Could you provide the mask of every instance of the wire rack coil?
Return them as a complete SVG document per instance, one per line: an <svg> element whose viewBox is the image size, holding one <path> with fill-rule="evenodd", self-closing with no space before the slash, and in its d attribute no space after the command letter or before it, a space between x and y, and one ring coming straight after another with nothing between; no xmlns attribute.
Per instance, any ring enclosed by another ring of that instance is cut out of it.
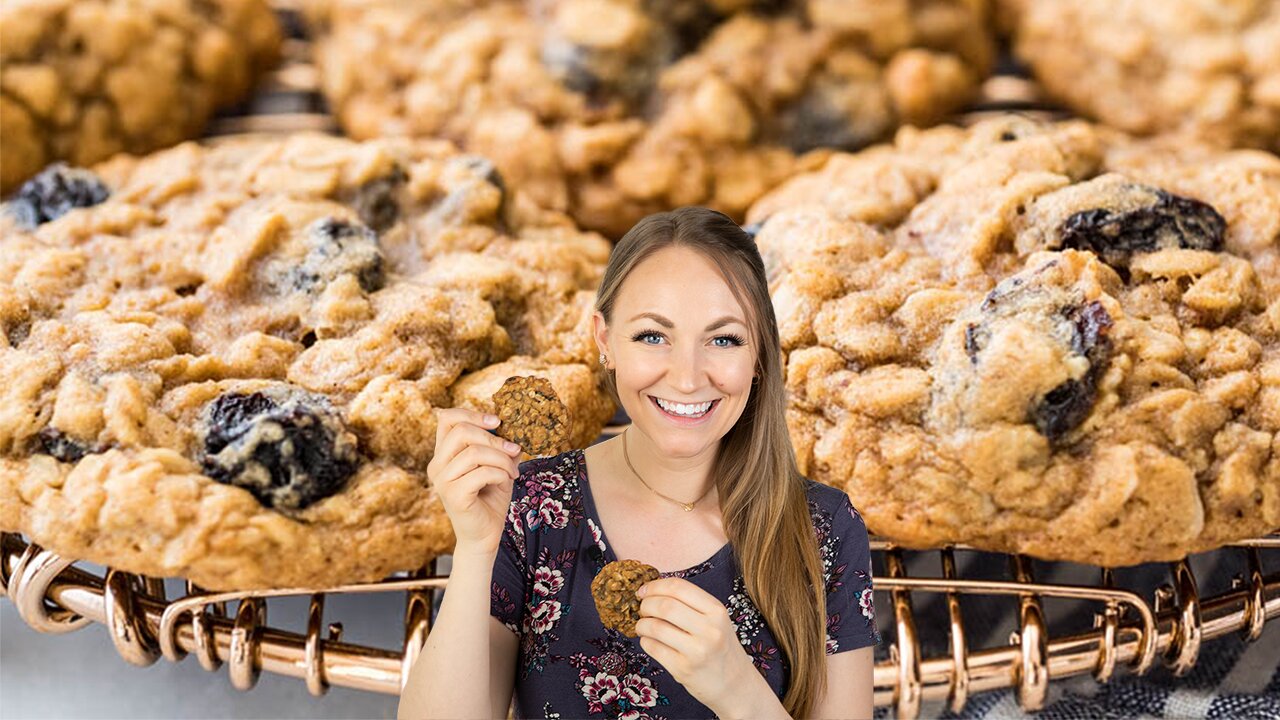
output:
<svg viewBox="0 0 1280 720"><path fill-rule="evenodd" d="M1111 570L1102 569L1096 586L1035 582L1027 557L1008 555L1013 578L1007 581L958 578L954 554L972 550L961 545L936 551L907 551L873 539L872 552L888 571L876 580L877 607L891 608L893 635L888 658L874 669L875 705L892 706L900 717L918 717L925 702L944 703L958 713L974 693L1015 687L1020 705L1028 711L1041 708L1051 681L1088 673L1102 683L1122 672L1143 675L1160 662L1180 675L1194 667L1202 642L1236 632L1248 641L1258 639L1266 622L1280 613L1280 572L1264 573L1262 551L1280 550L1280 535L1271 535L1216 551L1243 553L1248 570L1237 577L1232 590L1206 599L1199 595L1196 578L1187 560L1170 564L1170 583L1157 587L1149 600L1135 591L1114 587ZM312 695L323 695L331 685L396 695L429 632L437 596L447 585L448 576L436 574L435 563L408 577L393 576L381 582L327 587L208 593L188 582L185 597L166 598L163 581L109 568L104 575L88 572L15 533L0 534L0 586L27 625L44 633L66 633L96 622L105 625L120 656L129 663L145 667L161 657L176 663L193 654L204 669L215 672L225 663L233 687L251 690L262 671L303 679ZM396 649L376 648L343 642L341 623L324 624L325 597L336 593L405 593L404 645ZM1007 596L1018 599L1018 627L1005 646L975 649L967 635L959 598L964 595ZM934 594L944 598L949 612L948 653L925 657L911 595ZM1094 630L1051 638L1042 602L1053 597L1096 604ZM266 600L288 596L309 597L306 633L279 630L267 625ZM940 577L913 577L906 575L906 556L936 553L943 569Z"/></svg>

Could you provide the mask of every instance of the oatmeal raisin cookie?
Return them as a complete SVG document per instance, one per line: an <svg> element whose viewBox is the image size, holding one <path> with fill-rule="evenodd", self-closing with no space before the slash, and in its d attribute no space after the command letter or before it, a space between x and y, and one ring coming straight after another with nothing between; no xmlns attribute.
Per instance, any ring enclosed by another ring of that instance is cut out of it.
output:
<svg viewBox="0 0 1280 720"><path fill-rule="evenodd" d="M281 33L274 15L265 0L8 0L0 5L0 131L5 143L0 169L0 191L7 193L54 160L65 160L82 167L120 152L142 153L197 136L215 110L239 101L278 57Z"/></svg>
<svg viewBox="0 0 1280 720"><path fill-rule="evenodd" d="M320 31L317 54L324 90L347 133L358 138L395 135L444 137L493 158L503 173L550 207L565 209L583 225L617 237L646 214L682 205L705 204L737 217L766 190L797 170L810 166L830 147L853 149L881 138L901 124L933 124L971 99L992 63L993 44L986 27L987 0L692 0L494 0L477 5L444 0L411 3L394 0L319 0L312 14Z"/></svg>
<svg viewBox="0 0 1280 720"><path fill-rule="evenodd" d="M893 144L833 157L821 171L795 178L752 208L753 229L769 270L787 364L788 422L804 473L849 492L873 532L913 548L964 542L987 549L1111 566L1172 559L1280 528L1280 284L1275 256L1280 239L1280 158L1258 151L1224 151L1138 140L1080 121L1049 125L1005 117L962 129L901 130Z"/></svg>
<svg viewBox="0 0 1280 720"><path fill-rule="evenodd" d="M491 393L490 378L534 374L545 377L576 420L573 442L586 444L614 413L595 364L589 329L594 293L609 253L607 240L578 230L566 216L535 205L484 159L435 141L397 140L358 142L307 134L288 137L226 140L206 147L190 143L143 158L120 156L89 171L50 166L0 209L0 395L0 526L66 555L156 576L183 576L211 589L322 585L377 579L449 551L454 541L447 517L426 478L438 407L482 408Z"/></svg>
<svg viewBox="0 0 1280 720"><path fill-rule="evenodd" d="M599 616L604 626L616 630L627 637L636 637L635 624L640 617L639 612L640 600L635 593L646 583L661 576L656 568L637 560L625 559L612 562L604 566L592 581L591 590Z"/></svg>
<svg viewBox="0 0 1280 720"><path fill-rule="evenodd" d="M1053 98L1090 117L1127 131L1142 134L1181 130L1220 144L1280 150L1280 0L1243 0L1235 2L1112 0L999 0L1002 24L1011 31L1014 49Z"/></svg>

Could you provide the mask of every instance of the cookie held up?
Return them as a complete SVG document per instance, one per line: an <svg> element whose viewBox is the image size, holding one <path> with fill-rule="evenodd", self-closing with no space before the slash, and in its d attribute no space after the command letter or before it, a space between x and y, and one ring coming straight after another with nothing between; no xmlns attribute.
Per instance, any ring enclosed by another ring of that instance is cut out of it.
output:
<svg viewBox="0 0 1280 720"><path fill-rule="evenodd" d="M640 617L640 599L636 593L645 584L660 577L659 570L640 561L627 559L612 562L604 566L592 581L591 590L599 616L605 627L615 629L627 637L636 637L635 625Z"/></svg>
<svg viewBox="0 0 1280 720"><path fill-rule="evenodd" d="M542 377L517 376L508 378L493 396L495 411L501 422L495 433L518 445L526 452L535 456L554 455L570 449L572 422L567 408L560 400L550 380Z"/></svg>

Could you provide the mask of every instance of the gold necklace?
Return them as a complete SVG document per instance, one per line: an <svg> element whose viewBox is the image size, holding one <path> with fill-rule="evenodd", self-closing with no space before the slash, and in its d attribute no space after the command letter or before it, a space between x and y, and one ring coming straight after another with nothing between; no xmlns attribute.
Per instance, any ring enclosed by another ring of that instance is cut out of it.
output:
<svg viewBox="0 0 1280 720"><path fill-rule="evenodd" d="M701 496L691 503L685 503L670 497L657 491L646 483L636 470L629 457L627 446L627 430L623 431L623 444L624 458L631 471L644 486L652 492L662 498L677 504L686 512L691 512L696 504L706 497L709 493L712 487L708 487Z"/></svg>

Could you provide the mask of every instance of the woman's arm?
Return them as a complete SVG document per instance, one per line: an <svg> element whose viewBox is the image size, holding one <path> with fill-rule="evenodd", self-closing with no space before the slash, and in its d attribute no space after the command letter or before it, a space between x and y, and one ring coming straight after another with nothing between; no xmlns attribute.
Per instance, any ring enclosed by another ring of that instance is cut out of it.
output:
<svg viewBox="0 0 1280 720"><path fill-rule="evenodd" d="M397 716L401 720L425 718L506 718L514 681L514 669L517 646L515 634L490 615L490 585L495 556L492 552L478 551L455 555L448 584L437 619L428 635L422 652L412 667L400 699Z"/></svg>
<svg viewBox="0 0 1280 720"><path fill-rule="evenodd" d="M827 656L827 692L816 702L813 718L835 718L870 719L873 713L874 671L874 647L865 647Z"/></svg>

